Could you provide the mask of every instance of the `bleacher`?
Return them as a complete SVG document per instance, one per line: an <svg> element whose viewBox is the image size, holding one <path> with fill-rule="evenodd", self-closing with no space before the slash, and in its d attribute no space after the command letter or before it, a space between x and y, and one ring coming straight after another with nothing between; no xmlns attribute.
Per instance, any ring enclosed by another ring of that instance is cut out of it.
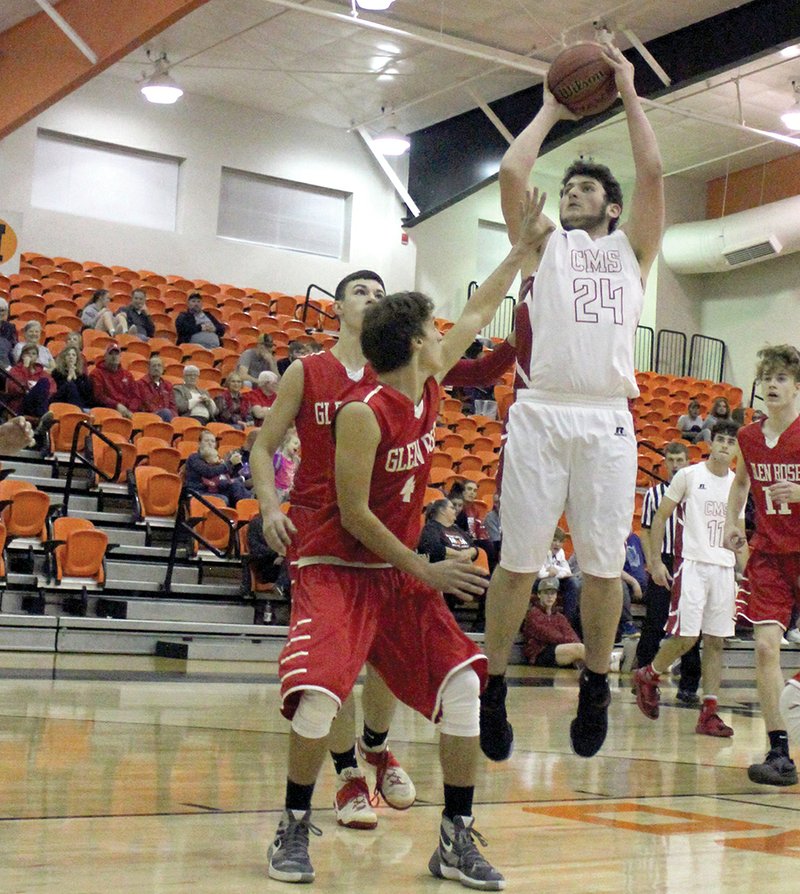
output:
<svg viewBox="0 0 800 894"><path fill-rule="evenodd" d="M263 623L265 607L275 596L273 589L241 574L247 555L246 525L258 506L226 507L183 495L180 474L187 456L196 450L201 424L180 417L168 424L152 414L137 413L128 421L113 410L95 409L86 415L71 405L52 405L58 420L51 430L49 450L1 458L0 506L5 521L0 610L0 649L153 653L175 657L276 658L287 628ZM0 278L0 295L9 302L11 320L19 327L32 318L43 324L43 341L56 356L68 332L81 329L80 311L96 288L109 289L114 311L128 303L133 288L143 288L156 326L155 337L145 344L134 336L119 336L123 365L136 377L146 374L149 354L158 352L165 361L165 379L181 383L183 365L189 361L201 369L200 385L216 395L244 349L253 346L261 331L272 334L277 358L285 357L290 338L312 339L327 348L335 343L338 325L327 298L309 303L305 297L55 257L26 252L18 274ZM458 481L475 480L480 508L488 512L495 492L503 421L513 397L513 370L494 388L499 418L463 414L461 402L444 391L426 504ZM644 372L636 374L642 394L634 407L640 462L639 492L658 479L664 444L680 435L675 425L691 397L699 398L704 416L717 396L727 396L732 408L741 403L741 390L725 384ZM174 321L192 291L199 291L206 307L228 326L220 348L209 350L192 344L176 345ZM109 336L84 330L84 354L90 367L103 356ZM213 422L222 454L240 445L247 432ZM4 498L2 487L13 490L16 482L27 482L20 497ZM694 461L704 455L703 445L689 446ZM443 331L452 323L436 320Z"/></svg>

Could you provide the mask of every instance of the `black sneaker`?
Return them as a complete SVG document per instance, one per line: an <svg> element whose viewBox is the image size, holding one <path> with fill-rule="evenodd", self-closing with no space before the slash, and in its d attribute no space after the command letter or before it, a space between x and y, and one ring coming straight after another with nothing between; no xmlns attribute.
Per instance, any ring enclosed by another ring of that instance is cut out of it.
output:
<svg viewBox="0 0 800 894"><path fill-rule="evenodd" d="M771 749L767 754L763 763L751 765L748 769L748 778L753 782L767 785L786 786L797 784L798 776L795 764L788 755L778 749Z"/></svg>
<svg viewBox="0 0 800 894"><path fill-rule="evenodd" d="M700 704L700 699L696 692L682 689L679 688L676 695L676 699L683 704L690 706L696 706Z"/></svg>
<svg viewBox="0 0 800 894"><path fill-rule="evenodd" d="M595 691L590 691L587 676L585 672L580 675L580 688L577 714L570 727L570 735L572 750L579 756L588 758L595 755L603 745L607 734L608 724L607 715L611 697L607 680Z"/></svg>
<svg viewBox="0 0 800 894"><path fill-rule="evenodd" d="M504 678L501 685L489 685L480 697L480 745L483 752L490 760L498 762L508 760L513 750L513 726L508 722L505 701L508 688Z"/></svg>

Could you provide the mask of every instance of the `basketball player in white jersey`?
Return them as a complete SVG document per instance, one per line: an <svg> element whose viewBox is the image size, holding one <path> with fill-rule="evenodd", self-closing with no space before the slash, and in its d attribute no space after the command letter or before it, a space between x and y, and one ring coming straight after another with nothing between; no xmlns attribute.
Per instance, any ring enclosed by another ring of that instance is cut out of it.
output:
<svg viewBox="0 0 800 894"><path fill-rule="evenodd" d="M665 493L654 518L647 544L647 563L654 582L663 588L672 583L671 606L665 630L670 636L662 642L653 661L634 673L634 686L639 708L650 720L659 717L659 677L703 635L702 681L704 697L695 732L699 734L725 738L732 736L734 731L717 714L717 695L720 691L724 638L733 636L736 594L735 554L723 546L728 498L734 476L730 464L737 452L737 424L730 420L720 420L711 429L711 451L707 461L678 470ZM674 581L661 559L659 547L669 518L676 509ZM739 526L744 531L743 512Z"/></svg>
<svg viewBox="0 0 800 894"><path fill-rule="evenodd" d="M502 490L503 553L488 590L485 643L491 678L481 704L481 744L485 754L496 761L510 757L514 733L505 715L505 673L510 648L525 614L533 581L544 559L554 529L564 509L583 576L581 612L586 650L586 668L581 676L578 713L570 729L573 751L586 758L596 753L605 739L610 692L606 678L622 601L620 577L634 505L637 446L627 400L638 395L634 372L634 337L642 309L644 281L661 245L664 213L662 166L656 139L634 88L633 67L615 47L606 51L624 106L635 167L635 185L626 225L617 228L622 209L621 187L604 166L577 162L567 172L562 185L559 228L554 226L541 256L531 295L527 299L532 337L530 356L521 356L519 332L517 373L525 382L509 412ZM558 120L576 118L545 89L543 107L505 153L499 174L503 212L512 244L517 237L520 221L518 208L544 139Z"/></svg>

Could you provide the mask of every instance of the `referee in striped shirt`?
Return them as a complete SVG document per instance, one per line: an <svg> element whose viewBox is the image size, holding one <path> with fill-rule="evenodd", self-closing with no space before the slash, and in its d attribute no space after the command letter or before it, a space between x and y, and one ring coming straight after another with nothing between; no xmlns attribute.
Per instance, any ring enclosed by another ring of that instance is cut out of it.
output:
<svg viewBox="0 0 800 894"><path fill-rule="evenodd" d="M646 612L636 653L636 667L645 667L651 662L657 653L668 617L671 595L670 590L656 584L650 579L644 597ZM677 471L689 464L688 448L684 442L673 441L666 446L664 463L668 481L658 483L646 491L643 504L641 537L646 555L651 555L649 539L652 522L669 482ZM700 642L698 637L698 642L682 657L680 665L680 679L677 698L688 705L699 703L697 692L701 675ZM661 552L663 561L671 576L673 571L673 552L675 515L671 514L667 521Z"/></svg>

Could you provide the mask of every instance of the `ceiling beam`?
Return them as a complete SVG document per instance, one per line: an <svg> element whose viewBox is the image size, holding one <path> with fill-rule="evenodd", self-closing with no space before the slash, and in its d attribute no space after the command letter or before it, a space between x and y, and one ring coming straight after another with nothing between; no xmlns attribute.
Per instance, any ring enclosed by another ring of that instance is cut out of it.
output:
<svg viewBox="0 0 800 894"><path fill-rule="evenodd" d="M341 11L341 7L334 4L323 2L305 4L296 0L262 0L265 2L299 12L338 21L343 24L369 29L398 39L411 41L428 45L530 73L539 77L544 77L549 67L549 63L493 47L466 40L444 33L405 23L400 26L390 25L373 17L366 17L363 10L356 16Z"/></svg>
<svg viewBox="0 0 800 894"><path fill-rule="evenodd" d="M40 12L16 24L0 35L0 83L7 86L0 109L0 139L4 137L151 39L190 12L204 5L209 0L61 0L56 14L97 59L93 64L70 35L68 41L61 32L63 28L48 13Z"/></svg>

